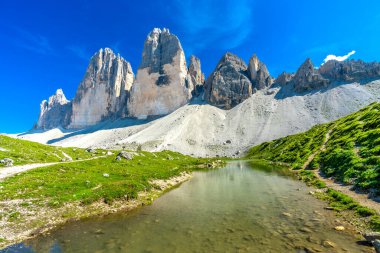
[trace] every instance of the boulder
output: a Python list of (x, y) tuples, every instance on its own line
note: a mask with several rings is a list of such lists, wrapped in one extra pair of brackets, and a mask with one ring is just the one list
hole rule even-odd
[(134, 75), (130, 63), (120, 56), (115, 54), (111, 49), (105, 48), (98, 51), (91, 59), (83, 79), (79, 85), (72, 103), (72, 114), (69, 128), (81, 128), (93, 125), (105, 119), (121, 117), (126, 116), (127, 106), (127, 101), (132, 84), (134, 80)]
[(50, 129), (58, 127), (66, 127), (70, 123), (71, 111), (71, 101), (67, 100), (64, 94), (62, 89), (57, 89), (54, 95), (50, 96), (48, 100), (43, 100), (40, 105), (40, 114), (36, 126), (37, 129)]
[(134, 156), (135, 155), (131, 153), (126, 151), (122, 151), (117, 155), (116, 160), (121, 160), (121, 158), (123, 158), (127, 160), (132, 160)]
[(265, 64), (259, 60), (255, 53), (250, 59), (249, 62), (248, 69), (248, 73), (253, 86), (253, 89), (259, 90), (264, 89), (271, 86), (273, 82), (273, 81)]
[(292, 82), (294, 86), (294, 90), (297, 92), (309, 91), (310, 90), (319, 89), (327, 86), (330, 82), (329, 80), (322, 77), (314, 67), (314, 66), (310, 58), (308, 58), (299, 68), (294, 76), (292, 80)]
[(211, 104), (223, 109), (230, 109), (248, 98), (252, 95), (252, 84), (248, 76), (247, 67), (243, 60), (237, 56), (231, 53), (226, 53), (221, 59), (215, 69), (208, 78), (205, 84), (205, 100)]
[(15, 162), (11, 159), (9, 158), (5, 158), (1, 160), (0, 159), (0, 163), (4, 165), (5, 167), (9, 167), (13, 166), (13, 162)]
[(367, 233), (366, 233), (363, 235), (365, 239), (369, 242), (375, 241), (376, 240), (380, 240), (380, 232), (369, 232)]
[(151, 115), (164, 115), (172, 112), (187, 103), (191, 99), (191, 95), (194, 88), (192, 83), (189, 79), (186, 63), (185, 55), (179, 40), (175, 35), (170, 33), (168, 29), (162, 29), (155, 28), (148, 36), (145, 42), (141, 63), (137, 73), (135, 82), (132, 87), (129, 102), (129, 106), (128, 111), (130, 116), (141, 118), (145, 118)]

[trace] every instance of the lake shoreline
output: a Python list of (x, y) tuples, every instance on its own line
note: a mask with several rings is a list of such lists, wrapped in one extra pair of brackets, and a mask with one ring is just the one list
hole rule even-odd
[[(0, 250), (10, 246), (16, 244), (29, 240), (41, 235), (48, 234), (52, 231), (70, 222), (74, 222), (88, 218), (101, 217), (116, 213), (127, 212), (137, 209), (143, 206), (151, 204), (152, 202), (163, 194), (179, 186), (192, 178), (194, 172), (184, 172), (179, 175), (168, 179), (152, 180), (151, 182), (154, 187), (151, 191), (140, 192), (137, 199), (118, 200), (114, 201), (111, 205), (101, 201), (96, 202), (89, 205), (83, 205), (79, 202), (66, 204), (62, 207), (56, 208), (42, 207), (36, 210), (37, 216), (35, 216), (33, 222), (34, 226), (26, 228), (22, 222), (13, 222), (11, 228), (5, 224), (1, 224), (0, 233), (1, 236), (8, 238), (0, 242)], [(42, 220), (47, 217), (50, 217), (48, 221), (41, 223)]]

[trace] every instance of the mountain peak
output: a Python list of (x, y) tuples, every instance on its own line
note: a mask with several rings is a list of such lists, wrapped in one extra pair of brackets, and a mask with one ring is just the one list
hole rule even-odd
[(271, 86), (273, 81), (267, 68), (265, 64), (264, 63), (260, 61), (256, 54), (253, 54), (249, 61), (248, 71), (250, 79), (253, 85), (253, 88), (259, 90), (266, 88)]

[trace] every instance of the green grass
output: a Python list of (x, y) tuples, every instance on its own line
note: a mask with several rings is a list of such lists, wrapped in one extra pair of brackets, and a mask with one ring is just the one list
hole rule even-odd
[[(299, 170), (298, 175), (303, 181), (318, 188), (326, 188), (326, 184), (317, 178), (312, 170), (319, 169), (328, 176), (346, 184), (354, 185), (355, 188), (364, 191), (370, 192), (375, 195), (380, 195), (380, 103), (373, 103), (357, 112), (337, 120), (331, 123), (316, 126), (306, 132), (285, 137), (271, 142), (267, 142), (250, 149), (247, 156), (248, 159), (265, 159), (272, 162), (285, 163), (289, 165), (293, 170), (301, 169), (311, 154), (316, 154), (314, 158), (308, 166), (308, 170)], [(318, 192), (318, 197), (329, 202), (329, 205), (339, 212), (346, 211), (350, 211), (370, 228), (375, 231), (380, 231), (380, 217), (374, 210), (361, 206), (351, 198), (341, 193), (331, 189), (327, 189), (327, 191)], [(325, 136), (331, 130), (329, 140), (325, 146), (325, 150), (320, 150), (325, 140)]]
[[(371, 191), (375, 194), (380, 194), (380, 103), (372, 103), (372, 104), (355, 113), (328, 124), (318, 125), (306, 132), (285, 137), (271, 142), (267, 142), (250, 149), (247, 158), (251, 159), (256, 158), (266, 159), (271, 161), (287, 163), (294, 169), (300, 169), (307, 160), (310, 155), (317, 152), (317, 154), (314, 159), (309, 165), (310, 169), (320, 169), (329, 177), (333, 176), (337, 180), (347, 184), (352, 184), (358, 189), (366, 191)], [(331, 129), (330, 138), (326, 145), (326, 151), (318, 152), (325, 139), (326, 133)]]
[[(141, 152), (139, 156), (135, 156), (132, 160), (127, 160), (115, 161), (115, 155), (103, 158), (73, 163), (64, 163), (42, 168), (32, 170), (7, 179), (0, 183), (0, 200), (22, 199), (26, 200), (30, 199), (36, 201), (47, 201), (51, 207), (60, 206), (64, 203), (79, 201), (84, 204), (88, 204), (100, 200), (104, 200), (107, 204), (116, 199), (135, 199), (140, 191), (149, 191), (153, 187), (149, 181), (153, 179), (165, 179), (178, 175), (182, 172), (196, 170), (197, 166), (209, 162), (213, 161), (209, 159), (198, 159), (168, 151), (165, 151), (157, 153)], [(103, 175), (108, 173), (108, 177)]]
[[(0, 148), (8, 151), (4, 151), (0, 150), (0, 159), (6, 158), (10, 158), (14, 161), (14, 165), (19, 165), (35, 163), (55, 162), (59, 162), (66, 157), (61, 153), (63, 152), (70, 156), (74, 160), (90, 158), (94, 156), (92, 153), (86, 152), (86, 150), (78, 148), (67, 148), (57, 147), (51, 146), (29, 141), (17, 139), (2, 135), (0, 135)], [(98, 156), (101, 152), (99, 149)], [(0, 167), (4, 165), (0, 165)]]
[(271, 142), (266, 142), (260, 145), (254, 147), (249, 150), (247, 156), (250, 159), (256, 158), (257, 159), (264, 159), (276, 162), (281, 162), (290, 164), (292, 168), (296, 169), (300, 169), (306, 161), (310, 155), (316, 151), (323, 143), (325, 134), (330, 125), (319, 125), (314, 127), (308, 131), (304, 133), (293, 135), (288, 136)]

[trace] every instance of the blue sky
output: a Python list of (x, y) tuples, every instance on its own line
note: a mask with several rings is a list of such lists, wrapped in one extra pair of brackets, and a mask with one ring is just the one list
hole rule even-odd
[(167, 27), (180, 38), (187, 58), (193, 53), (201, 59), (203, 69), (207, 76), (214, 68), (222, 55), (227, 51), (233, 52), (247, 61), (253, 53), (257, 53), (260, 59), (266, 63), (272, 75), (276, 76), (284, 70), (292, 72), (309, 56), (317, 66), (330, 54), (341, 56), (355, 50), (356, 52), (351, 58), (372, 61), (380, 61), (380, 1), (376, 0), (355, 1), (351, 0), (326, 0), (312, 1), (298, 0), (282, 1), (268, 0), (264, 1), (248, 0), (158, 0), (154, 1), (140, 0), (110, 0), (106, 1), (86, 0), (71, 0), (59, 1), (43, 0), (33, 1), (5, 0), (0, 2), (0, 43), (2, 52), (0, 66), (0, 132), (13, 133), (30, 129), (38, 117), (40, 101), (49, 97), (58, 88), (62, 88), (69, 99), (73, 97), (76, 89), (84, 74), (89, 59), (98, 48), (109, 47), (119, 53), (131, 63), (135, 73), (140, 63), (143, 44), (147, 34), (155, 27)]

